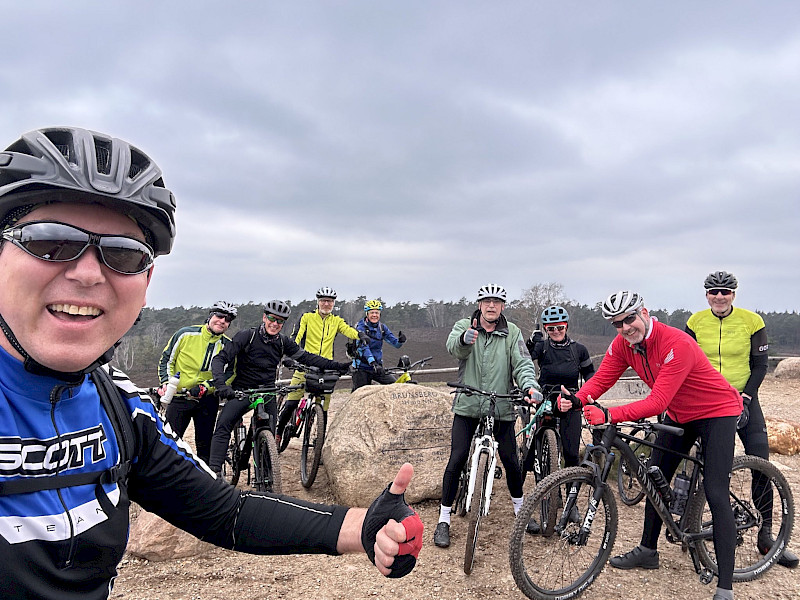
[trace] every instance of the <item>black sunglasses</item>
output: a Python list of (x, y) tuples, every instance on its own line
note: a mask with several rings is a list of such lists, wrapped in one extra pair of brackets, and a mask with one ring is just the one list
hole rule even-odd
[(234, 320), (234, 317), (227, 313), (217, 312), (212, 312), (211, 315), (218, 318), (223, 319), (227, 322), (230, 323)]
[(728, 296), (732, 294), (733, 292), (732, 290), (728, 289), (716, 288), (706, 290), (707, 295), (716, 295), (720, 294), (724, 296)]
[(10, 242), (32, 256), (48, 262), (67, 262), (79, 258), (89, 246), (97, 247), (102, 262), (110, 269), (120, 274), (133, 275), (145, 272), (152, 266), (154, 258), (153, 250), (146, 244), (134, 238), (126, 236), (94, 233), (72, 225), (54, 221), (34, 221), (21, 224), (5, 230), (2, 234), (2, 239)]
[(555, 325), (553, 326), (545, 326), (545, 330), (549, 332), (560, 331), (558, 332), (565, 330), (567, 326), (563, 325)]
[(281, 325), (285, 323), (285, 319), (280, 318), (276, 316), (267, 313), (266, 317), (268, 321), (276, 323)]
[(631, 325), (636, 319), (639, 314), (635, 312), (620, 320), (616, 321), (611, 321), (611, 323), (615, 328), (620, 329), (625, 325)]

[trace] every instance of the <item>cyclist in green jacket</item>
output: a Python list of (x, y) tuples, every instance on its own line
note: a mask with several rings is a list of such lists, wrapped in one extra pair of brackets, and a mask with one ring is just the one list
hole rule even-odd
[[(352, 340), (361, 339), (365, 344), (369, 341), (368, 337), (346, 323), (342, 317), (332, 314), (337, 294), (333, 288), (325, 286), (317, 290), (316, 294), (317, 304), (317, 310), (302, 315), (294, 336), (295, 342), (307, 352), (332, 360), (334, 353), (334, 341), (338, 333)], [(291, 392), (287, 397), (282, 407), (277, 426), (276, 442), (280, 448), (281, 437), (286, 426), (303, 395), (304, 390), (300, 389)], [(305, 373), (295, 370), (290, 385), (297, 385), (305, 381)], [(326, 426), (327, 424), (327, 413), (330, 402), (330, 394), (324, 398), (323, 407)]]
[[(166, 420), (179, 437), (183, 437), (190, 422), (194, 420), (196, 452), (203, 461), (208, 462), (212, 437), (219, 407), (219, 401), (212, 381), (211, 360), (230, 340), (225, 334), (237, 314), (236, 306), (224, 301), (219, 301), (212, 306), (206, 324), (183, 327), (172, 336), (163, 350), (158, 368), (160, 387), (158, 393), (163, 397), (169, 379), (175, 374), (180, 373), (178, 389), (185, 389), (186, 393), (176, 394), (166, 408)], [(234, 375), (230, 372), (228, 380)]]
[[(519, 328), (502, 315), (506, 300), (506, 291), (501, 285), (489, 284), (478, 290), (478, 308), (471, 317), (456, 322), (446, 342), (448, 352), (459, 360), (459, 382), (481, 389), (506, 394), (516, 385), (526, 390), (529, 401), (541, 402), (542, 396), (536, 379), (534, 366), (526, 347), (524, 338)], [(451, 435), (451, 454), (443, 476), (439, 522), (434, 533), (434, 543), (440, 547), (448, 547), (450, 543), (450, 511), (456, 495), (459, 475), (468, 458), (471, 439), (485, 411), (485, 398), (477, 395), (456, 394), (453, 406), (454, 417)], [(523, 504), (523, 479), (516, 449), (513, 407), (508, 400), (498, 399), (494, 427), (500, 458), (506, 470), (506, 477), (515, 515)]]

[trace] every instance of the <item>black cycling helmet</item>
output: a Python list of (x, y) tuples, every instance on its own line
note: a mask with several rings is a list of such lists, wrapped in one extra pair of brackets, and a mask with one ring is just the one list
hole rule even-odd
[(286, 319), (291, 315), (291, 308), (284, 302), (280, 300), (271, 300), (265, 304), (264, 311), (265, 314), (271, 314)]
[(316, 295), (316, 299), (325, 298), (329, 298), (336, 299), (337, 295), (336, 291), (332, 288), (324, 286), (317, 290)]
[(232, 304), (225, 301), (217, 301), (210, 309), (210, 313), (221, 313), (229, 315), (231, 317), (231, 321), (235, 319), (238, 315), (238, 311), (236, 307)]
[(716, 271), (709, 274), (704, 281), (704, 286), (706, 290), (713, 289), (721, 289), (736, 290), (738, 286), (738, 281), (734, 275), (725, 271)]
[(556, 323), (565, 323), (569, 321), (569, 314), (563, 307), (554, 305), (545, 308), (541, 315), (541, 323), (546, 325)]
[(51, 202), (72, 202), (97, 203), (130, 216), (143, 230), (156, 255), (169, 254), (175, 235), (174, 215), (176, 204), (174, 196), (164, 185), (160, 168), (143, 152), (126, 142), (108, 135), (73, 127), (52, 127), (27, 132), (0, 154), (0, 225), (7, 226), (38, 205)]

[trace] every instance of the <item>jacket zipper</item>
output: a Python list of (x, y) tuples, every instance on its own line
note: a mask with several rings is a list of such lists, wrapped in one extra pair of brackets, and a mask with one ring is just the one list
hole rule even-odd
[[(69, 509), (62, 495), (61, 489), (57, 489), (56, 492), (64, 510), (69, 524), (70, 532), (70, 541), (68, 553), (62, 568), (71, 568), (76, 550), (77, 541), (75, 535), (75, 525)], [(68, 390), (70, 386), (56, 385), (50, 393), (51, 410), (50, 411), (51, 421), (55, 430), (59, 446), (61, 446), (61, 435), (58, 426), (56, 422), (55, 413), (56, 406), (63, 391)], [(60, 464), (56, 469), (56, 476), (59, 474)]]

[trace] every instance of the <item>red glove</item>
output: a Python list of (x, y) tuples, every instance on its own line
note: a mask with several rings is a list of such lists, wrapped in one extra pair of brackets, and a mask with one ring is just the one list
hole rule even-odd
[(609, 411), (605, 408), (595, 403), (591, 404), (586, 404), (583, 408), (583, 413), (586, 420), (590, 425), (603, 425), (611, 422)]

